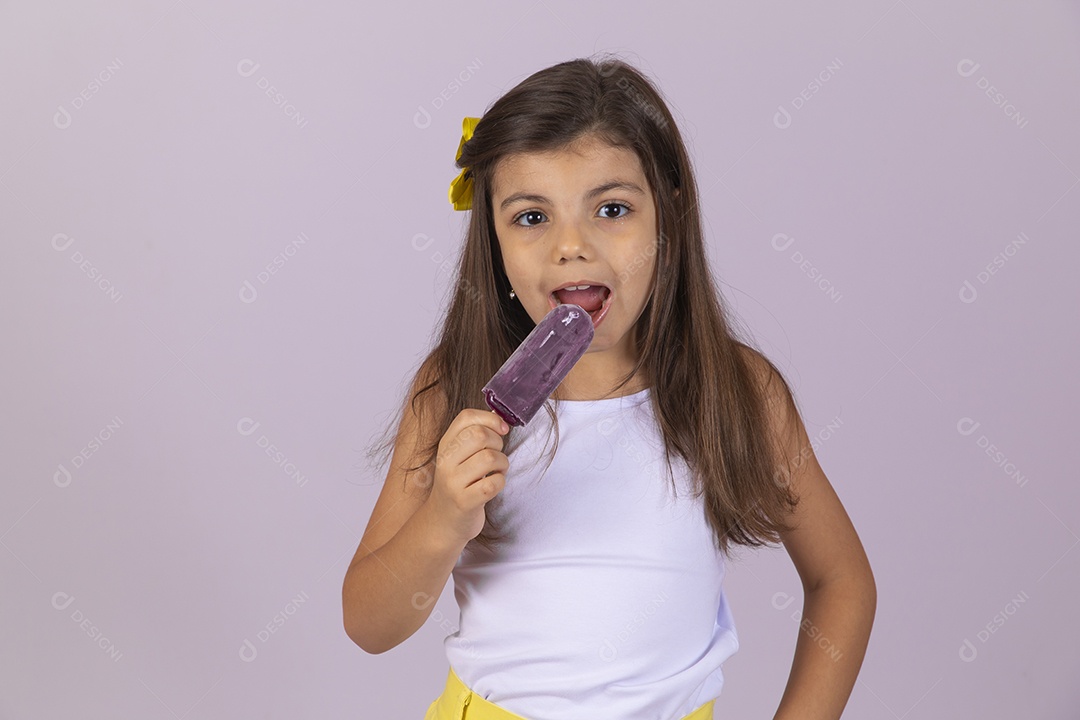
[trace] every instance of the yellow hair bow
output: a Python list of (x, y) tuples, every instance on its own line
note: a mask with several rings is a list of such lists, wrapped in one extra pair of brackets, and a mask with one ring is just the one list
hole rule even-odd
[[(467, 178), (466, 174), (470, 168), (463, 168), (459, 174), (451, 181), (449, 192), (449, 199), (455, 210), (469, 210), (472, 205), (473, 185), (471, 176)], [(456, 155), (455, 160), (460, 159), (464, 144), (472, 137), (474, 130), (480, 119), (473, 117), (464, 117), (462, 127), (462, 135)]]

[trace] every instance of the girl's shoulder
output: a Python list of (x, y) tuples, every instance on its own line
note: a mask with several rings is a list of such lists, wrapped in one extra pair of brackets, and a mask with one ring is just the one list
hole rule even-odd
[(402, 410), (402, 423), (398, 434), (408, 434), (414, 443), (418, 451), (425, 441), (430, 441), (434, 432), (438, 432), (438, 427), (447, 407), (447, 398), (440, 379), (440, 372), (434, 355), (429, 355), (421, 364), (414, 376), (405, 400), (405, 405)]
[(393, 436), (391, 457), (383, 486), (376, 501), (354, 557), (353, 563), (387, 543), (425, 502), (432, 486), (433, 470), (424, 455), (431, 442), (437, 442), (438, 425), (445, 400), (440, 385), (431, 383), (438, 378), (433, 363), (429, 357), (416, 372), (406, 394), (401, 408), (396, 432)]
[(774, 399), (783, 393), (788, 387), (783, 375), (771, 360), (758, 350), (740, 341), (734, 340), (737, 353), (750, 378), (758, 391), (768, 395)]
[(738, 354), (751, 382), (759, 404), (767, 414), (769, 426), (774, 437), (787, 437), (799, 423), (798, 412), (794, 395), (784, 375), (769, 358), (759, 351), (739, 341), (735, 341)]

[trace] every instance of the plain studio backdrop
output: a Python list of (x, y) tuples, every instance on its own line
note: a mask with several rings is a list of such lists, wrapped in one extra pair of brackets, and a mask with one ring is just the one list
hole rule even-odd
[[(452, 580), (421, 630), (390, 652), (369, 656), (345, 636), (341, 614), (341, 582), (385, 477), (365, 462), (364, 450), (398, 409), (408, 376), (428, 350), (446, 303), (465, 221), (446, 199), (463, 116), (480, 116), (497, 97), (534, 71), (575, 57), (614, 52), (657, 81), (686, 137), (701, 191), (709, 255), (722, 293), (750, 335), (790, 378), (821, 463), (853, 520), (875, 570), (880, 599), (868, 653), (844, 717), (919, 720), (1079, 717), (1080, 492), (1076, 473), (1078, 211), (1080, 207), (1080, 13), (1075, 3), (900, 0), (818, 3), (569, 2), (275, 3), (162, 0), (155, 2), (5, 3), (0, 13), (4, 97), (0, 114), (0, 183), (3, 479), (0, 519), (0, 718), (421, 718), (447, 676), (441, 640), (458, 628)], [(727, 663), (716, 718), (771, 719), (790, 671), (803, 597), (798, 575), (782, 547), (738, 552), (725, 579), (742, 647)]]

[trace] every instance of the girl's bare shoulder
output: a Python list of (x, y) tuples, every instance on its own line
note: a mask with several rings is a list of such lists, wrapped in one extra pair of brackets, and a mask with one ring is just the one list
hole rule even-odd
[(437, 384), (417, 396), (418, 392), (431, 384), (437, 377), (429, 359), (418, 370), (404, 400), (388, 471), (356, 553), (353, 562), (376, 550), (390, 540), (427, 499), (434, 477), (434, 462), (421, 465), (427, 445), (435, 440), (439, 419), (445, 408), (445, 395)]

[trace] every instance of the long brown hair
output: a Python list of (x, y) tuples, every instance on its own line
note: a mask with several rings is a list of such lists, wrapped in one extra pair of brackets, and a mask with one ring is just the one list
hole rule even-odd
[[(712, 277), (704, 247), (696, 183), (685, 146), (671, 113), (653, 83), (623, 60), (574, 59), (534, 73), (498, 99), (482, 116), (456, 165), (467, 169), (473, 184), (472, 209), (448, 309), (436, 344), (415, 373), (409, 402), (426, 434), (419, 437), (408, 473), (421, 472), (429, 489), (439, 441), (453, 419), (464, 408), (488, 409), (480, 390), (535, 325), (520, 303), (510, 299), (491, 208), (492, 179), (497, 162), (509, 154), (560, 149), (588, 133), (635, 152), (641, 161), (657, 209), (658, 239), (652, 296), (637, 323), (637, 364), (615, 389), (636, 377), (645, 377), (664, 444), (669, 477), (673, 452), (684, 459), (694, 475), (696, 497), (703, 493), (705, 510), (718, 550), (728, 555), (730, 544), (756, 546), (777, 543), (798, 500), (787, 481), (789, 470), (783, 466), (783, 440), (773, 428), (792, 428), (799, 422), (790, 386), (772, 362), (735, 336)], [(487, 524), (474, 540), (490, 548), (502, 538), (495, 517), (501, 494), (487, 503)], [(504, 452), (512, 454), (519, 428), (510, 428)], [(775, 425), (768, 420), (779, 402), (786, 421)], [(369, 456), (388, 454), (393, 437), (369, 452)], [(553, 425), (557, 450), (558, 424), (555, 408), (544, 404)]]

